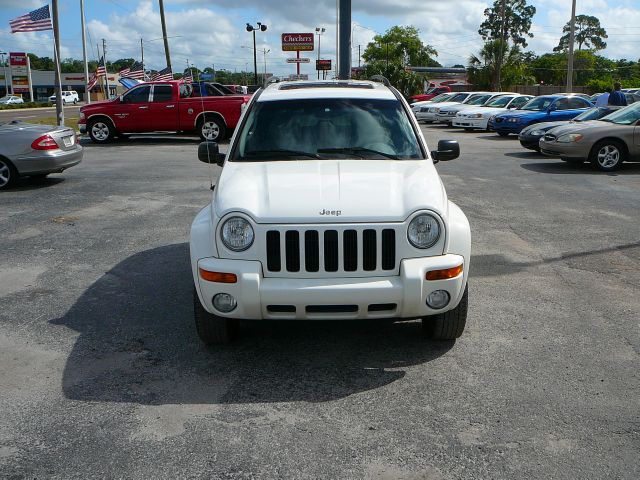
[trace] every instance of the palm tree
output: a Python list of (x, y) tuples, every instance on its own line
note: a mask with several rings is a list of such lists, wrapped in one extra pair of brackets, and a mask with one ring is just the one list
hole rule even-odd
[(501, 87), (498, 83), (498, 66), (501, 60), (501, 52), (502, 54), (502, 70), (504, 78), (504, 83), (508, 85), (507, 78), (511, 77), (511, 81), (516, 79), (512, 77), (523, 77), (522, 67), (523, 55), (520, 49), (517, 45), (509, 46), (508, 43), (498, 40), (493, 40), (485, 43), (478, 55), (472, 54), (469, 59), (469, 63), (470, 69), (478, 75), (478, 80), (484, 80), (487, 84), (491, 84), (494, 90), (498, 91)]

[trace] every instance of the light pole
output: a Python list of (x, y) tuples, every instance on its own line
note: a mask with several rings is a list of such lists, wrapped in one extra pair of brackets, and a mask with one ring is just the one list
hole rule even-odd
[[(316, 34), (318, 37), (318, 47), (317, 60), (320, 61), (321, 57), (320, 49), (321, 41), (321, 35), (325, 33), (325, 28), (323, 27), (316, 27), (315, 30)], [(318, 69), (318, 65), (316, 66), (317, 70), (317, 75), (318, 81), (320, 78), (320, 70)], [(323, 78), (324, 76), (324, 71), (323, 73)]]
[(258, 85), (257, 61), (256, 42), (255, 32), (258, 30), (263, 32), (267, 30), (267, 25), (262, 24), (261, 22), (257, 22), (257, 26), (256, 27), (246, 22), (246, 30), (253, 33), (253, 39), (254, 61), (254, 85)]
[(0, 50), (0, 57), (3, 65), (4, 71), (5, 94), (5, 95), (9, 95), (8, 83), (7, 70), (4, 56), (8, 53), (5, 52)]

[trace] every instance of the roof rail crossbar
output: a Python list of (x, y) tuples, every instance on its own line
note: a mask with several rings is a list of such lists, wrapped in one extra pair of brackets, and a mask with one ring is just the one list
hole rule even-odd
[(369, 79), (372, 81), (380, 83), (383, 83), (385, 86), (390, 87), (391, 85), (388, 79), (382, 75), (374, 75)]

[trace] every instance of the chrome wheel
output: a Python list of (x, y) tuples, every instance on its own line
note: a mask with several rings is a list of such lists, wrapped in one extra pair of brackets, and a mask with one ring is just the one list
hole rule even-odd
[(620, 150), (614, 145), (608, 144), (599, 149), (597, 153), (597, 161), (600, 166), (604, 168), (609, 169), (615, 167), (619, 163), (621, 155)]
[(8, 164), (1, 160), (0, 161), (0, 188), (2, 188), (8, 185), (11, 180), (11, 170)]
[(220, 135), (220, 128), (218, 124), (214, 121), (206, 120), (203, 124), (201, 128), (202, 135), (205, 139), (210, 141), (214, 141), (218, 139)]
[(109, 139), (110, 134), (110, 130), (108, 125), (102, 122), (95, 122), (91, 128), (91, 132), (92, 136), (95, 140), (103, 142)]

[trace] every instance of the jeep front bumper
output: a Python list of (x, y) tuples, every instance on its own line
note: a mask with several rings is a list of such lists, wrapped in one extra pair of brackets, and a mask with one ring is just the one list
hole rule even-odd
[[(264, 278), (261, 263), (257, 261), (233, 260), (210, 258), (199, 259), (197, 266), (207, 271), (236, 274), (236, 283), (221, 283), (206, 281), (198, 276), (195, 281), (200, 300), (206, 310), (220, 316), (244, 319), (287, 319), (312, 320), (394, 318), (416, 318), (448, 311), (456, 307), (461, 299), (466, 282), (468, 265), (464, 265), (464, 271), (456, 277), (442, 280), (426, 281), (426, 272), (451, 268), (463, 264), (464, 259), (461, 255), (448, 254), (440, 256), (401, 260), (399, 276), (356, 278)], [(238, 306), (229, 313), (218, 312), (213, 306), (212, 299), (217, 293), (225, 293), (233, 296)], [(451, 301), (443, 308), (436, 311), (426, 304), (427, 295), (436, 290), (447, 290)]]

